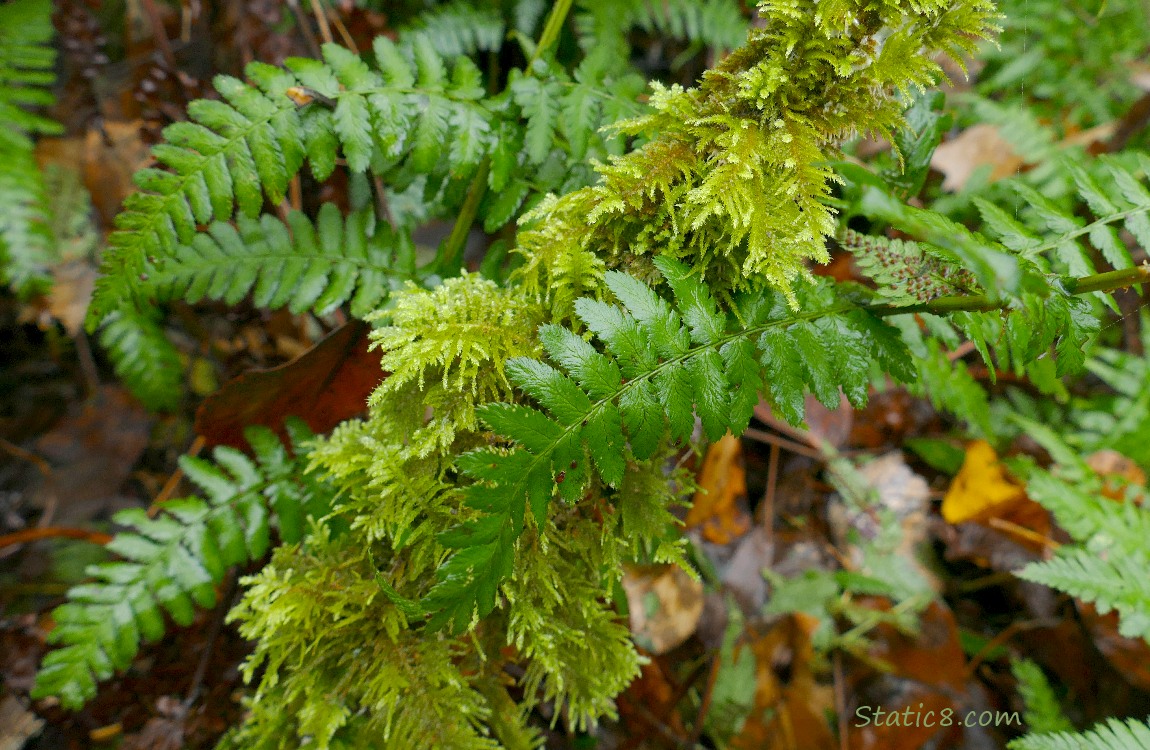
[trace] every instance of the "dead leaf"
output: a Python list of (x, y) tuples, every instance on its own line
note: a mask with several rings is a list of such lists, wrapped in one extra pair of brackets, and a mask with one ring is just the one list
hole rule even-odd
[(631, 567), (626, 570), (622, 582), (629, 608), (631, 629), (637, 645), (656, 655), (665, 653), (684, 643), (695, 631), (703, 610), (703, 585), (676, 565)]
[(837, 746), (827, 718), (834, 713), (833, 688), (816, 682), (812, 666), (814, 650), (810, 639), (819, 624), (818, 619), (802, 613), (792, 613), (779, 621), (764, 634), (752, 634), (750, 647), (755, 659), (756, 684), (754, 705), (739, 735), (731, 741), (731, 747), (736, 750), (831, 750)]
[(0, 750), (22, 750), (29, 740), (39, 735), (43, 729), (45, 722), (23, 706), (17, 698), (11, 695), (6, 695), (0, 702)]
[(105, 385), (97, 395), (73, 407), (60, 423), (34, 443), (33, 451), (47, 459), (53, 469), (51, 481), (45, 480), (36, 496), (37, 505), (47, 505), (56, 499), (61, 503), (54, 522), (67, 525), (86, 520), (103, 509), (119, 492), (148, 443), (152, 420), (144, 409), (120, 387)]
[(949, 191), (960, 191), (977, 170), (986, 165), (992, 166), (989, 178), (991, 182), (1012, 175), (1023, 166), (1023, 159), (1016, 154), (1011, 146), (1001, 135), (997, 126), (985, 122), (968, 128), (952, 139), (940, 145), (935, 151), (930, 165), (944, 175), (943, 189)]
[(716, 544), (727, 544), (746, 533), (752, 521), (749, 512), (737, 502), (746, 495), (745, 471), (741, 462), (741, 442), (729, 433), (708, 448), (699, 480), (700, 489), (695, 495), (693, 505), (684, 523), (688, 529), (702, 527), (703, 536), (709, 541)]
[(296, 359), (276, 368), (250, 371), (230, 381), (201, 404), (196, 416), (196, 429), (209, 445), (226, 445), (247, 449), (242, 430), (249, 425), (265, 425), (284, 437), (283, 422), (289, 416), (301, 417), (315, 433), (325, 433), (341, 422), (365, 411), (367, 397), (385, 376), (380, 366), (380, 352), (369, 350), (368, 325), (359, 321), (352, 321), (341, 327)]
[(79, 260), (56, 266), (53, 270), (54, 281), (48, 296), (47, 309), (51, 316), (60, 321), (69, 335), (75, 337), (81, 330), (93, 292), (97, 273), (91, 264), (85, 261)]
[(36, 157), (41, 166), (54, 163), (80, 169), (84, 184), (91, 195), (93, 203), (105, 227), (109, 227), (124, 198), (136, 190), (131, 178), (135, 172), (151, 162), (150, 149), (141, 137), (141, 120), (124, 121), (104, 120), (100, 129), (90, 129), (84, 135), (61, 138), (42, 138), (37, 142)]
[(993, 516), (1001, 517), (1007, 510), (1027, 500), (1024, 487), (1008, 475), (992, 446), (986, 441), (978, 440), (968, 444), (964, 462), (959, 472), (955, 477), (943, 501), (941, 511), (947, 523), (956, 524), (968, 521), (985, 520)]
[[(1145, 472), (1131, 459), (1116, 451), (1107, 449), (1096, 452), (1086, 458), (1086, 463), (1104, 479), (1102, 494), (1113, 500), (1124, 501), (1126, 497), (1126, 485), (1146, 485), (1147, 479)], [(1135, 502), (1142, 502), (1142, 496), (1140, 492)]]
[(1150, 644), (1140, 638), (1130, 638), (1120, 635), (1118, 630), (1119, 618), (1116, 612), (1110, 612), (1102, 616), (1093, 605), (1079, 600), (1075, 600), (1082, 619), (1096, 646), (1110, 664), (1131, 684), (1143, 690), (1150, 690)]

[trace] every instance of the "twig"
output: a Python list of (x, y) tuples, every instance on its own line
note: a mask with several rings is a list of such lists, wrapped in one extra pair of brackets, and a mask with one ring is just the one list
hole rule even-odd
[(766, 484), (763, 501), (760, 507), (761, 519), (768, 546), (773, 543), (773, 531), (775, 508), (775, 497), (777, 488), (780, 452), (780, 446), (772, 442), (769, 449), (768, 470)]
[(1024, 622), (1016, 622), (1012, 623), (980, 649), (971, 659), (966, 668), (966, 680), (970, 679), (974, 674), (976, 670), (992, 651), (1004, 644), (1020, 631), (1029, 630), (1041, 627), (1048, 627), (1057, 625), (1059, 621), (1049, 619)]
[(1033, 542), (1050, 549), (1055, 550), (1062, 546), (1061, 544), (1019, 524), (1003, 519), (995, 517), (988, 518), (988, 525), (996, 529)]
[(321, 49), (318, 41), (307, 17), (300, 6), (298, 0), (286, 0), (287, 4), (291, 10), (298, 26), (301, 30), (312, 57), (318, 58), (321, 57)]
[[(154, 517), (158, 512), (162, 503), (168, 499), (175, 490), (184, 475), (182, 469), (177, 467), (170, 476), (152, 502), (147, 511), (148, 517)], [(185, 455), (193, 457), (199, 454), (206, 442), (203, 436), (197, 436)]]
[(142, 0), (142, 4), (152, 30), (152, 34), (158, 49), (167, 64), (174, 70), (177, 66), (173, 51), (157, 7), (154, 0)]
[(94, 395), (100, 392), (100, 379), (97, 367), (92, 352), (88, 337), (85, 332), (81, 330), (73, 338), (76, 348), (77, 358), (88, 395)]
[(0, 447), (11, 454), (32, 464), (41, 474), (46, 480), (51, 481), (54, 479), (53, 471), (49, 463), (42, 457), (17, 445), (0, 436)]
[(707, 680), (691, 733), (686, 740), (691, 745), (697, 744), (702, 734), (706, 718), (711, 708), (713, 701), (714, 690), (721, 667), (721, 660), (718, 654), (712, 657)]
[(112, 535), (105, 533), (86, 529), (69, 527), (39, 527), (20, 530), (0, 536), (0, 549), (50, 538), (63, 538), (78, 539), (100, 545), (106, 545), (112, 539)]
[(333, 42), (333, 38), (329, 22), (325, 11), (318, 0), (310, 0), (310, 4), (318, 25), (320, 33), (325, 43), (329, 44)]
[(235, 593), (236, 585), (235, 572), (229, 574), (225, 588), (225, 593), (220, 599), (220, 605), (214, 615), (206, 641), (190, 685), (183, 702), (183, 707), (186, 711), (195, 701), (199, 694), (214, 645), (221, 631), (224, 620), (231, 607), (231, 601)]
[(354, 53), (359, 54), (359, 50), (350, 32), (344, 23), (338, 10), (329, 19), (334, 26), (342, 39), (344, 45)]
[(746, 437), (778, 447), (820, 462), (825, 460), (825, 456), (818, 451), (777, 435), (754, 428), (747, 428), (742, 435)]
[(1104, 143), (1103, 151), (1109, 153), (1121, 151), (1135, 135), (1150, 123), (1150, 91), (1139, 98), (1119, 121), (1116, 130), (1109, 140)]
[(840, 650), (835, 650), (832, 657), (834, 694), (837, 717), (840, 750), (849, 750), (848, 727), (846, 713), (846, 704), (845, 681), (843, 671), (841, 654)]

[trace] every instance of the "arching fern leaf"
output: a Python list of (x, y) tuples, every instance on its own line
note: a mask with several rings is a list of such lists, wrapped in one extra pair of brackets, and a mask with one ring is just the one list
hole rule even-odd
[(643, 283), (621, 272), (608, 272), (605, 282), (623, 307), (585, 298), (576, 302), (576, 314), (605, 347), (602, 353), (575, 332), (550, 324), (539, 330), (543, 347), (561, 370), (539, 360), (516, 358), (506, 363), (510, 380), (543, 408), (514, 404), (488, 404), (477, 413), (497, 433), (515, 442), (512, 448), (485, 448), (462, 455), (456, 466), (475, 481), (463, 490), (466, 504), (481, 514), (440, 536), (442, 542), (459, 550), (440, 570), (440, 581), (424, 601), (432, 625), (463, 629), (477, 612), (481, 618), (493, 608), (499, 584), (511, 571), (516, 540), (530, 511), (538, 528), (545, 528), (548, 506), (554, 493), (569, 502), (579, 499), (592, 481), (614, 488), (622, 480), (628, 460), (650, 458), (667, 435), (676, 441), (688, 438), (698, 417), (713, 440), (729, 430), (738, 435), (746, 426), (763, 389), (779, 414), (796, 423), (802, 421), (804, 389), (813, 392), (827, 407), (837, 407), (842, 390), (856, 407), (865, 404), (872, 362), (903, 381), (912, 377), (909, 356), (895, 330), (856, 306), (831, 302), (812, 287), (801, 314), (793, 313), (781, 297), (746, 296), (735, 301), (741, 324), (719, 310), (707, 287), (682, 264), (664, 257), (655, 262), (675, 294), (673, 307)]
[[(78, 708), (95, 694), (97, 681), (111, 677), (114, 671), (128, 668), (137, 653), (140, 642), (159, 639), (166, 629), (164, 611), (179, 625), (190, 625), (196, 607), (214, 607), (217, 603), (216, 587), (230, 567), (263, 557), (270, 544), (273, 523), (282, 542), (294, 543), (304, 535), (306, 517), (318, 517), (328, 508), (329, 488), (305, 476), (301, 462), (290, 455), (271, 430), (254, 426), (245, 433), (257, 457), (254, 461), (238, 450), (221, 446), (214, 451), (215, 463), (187, 456), (180, 462), (186, 476), (202, 488), (206, 498), (194, 497), (165, 501), (154, 518), (138, 508), (120, 512), (114, 520), (132, 530), (119, 533), (107, 547), (126, 561), (93, 565), (88, 572), (96, 581), (71, 589), (68, 602), (54, 610), (55, 627), (48, 641), (63, 645), (45, 658), (32, 694), (38, 697), (57, 696), (65, 707)], [(302, 422), (289, 421), (288, 430), (296, 447), (312, 437)]]
[(225, 101), (198, 100), (189, 106), (190, 122), (173, 124), (164, 130), (165, 142), (153, 148), (154, 155), (166, 169), (142, 170), (135, 178), (141, 190), (128, 198), (110, 240), (88, 319), (90, 327), (139, 293), (135, 280), (182, 245), (192, 244), (198, 224), (231, 220), (235, 213), (253, 219), (261, 213), (265, 199), (278, 204), (306, 159), (317, 179), (326, 179), (333, 170), (340, 150), (351, 171), (364, 172), (374, 160), (379, 169), (408, 159), (417, 172), (467, 177), (478, 165), (489, 146), (490, 114), (479, 102), (483, 95), (479, 72), (467, 58), (460, 58), (450, 72), (425, 38), (413, 42), (414, 60), (408, 60), (390, 40), (380, 36), (373, 47), (379, 70), (369, 67), (360, 57), (334, 44), (324, 46), (324, 61), (289, 59), (287, 71), (256, 62), (245, 69), (254, 86), (223, 75), (213, 82)]

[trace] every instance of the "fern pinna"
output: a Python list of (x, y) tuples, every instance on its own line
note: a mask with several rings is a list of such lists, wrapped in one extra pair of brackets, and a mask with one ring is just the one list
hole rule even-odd
[[(154, 516), (141, 509), (121, 510), (113, 520), (130, 530), (119, 533), (106, 547), (125, 561), (93, 565), (88, 572), (96, 581), (71, 589), (68, 602), (52, 613), (56, 624), (48, 641), (63, 646), (46, 656), (33, 691), (34, 696), (55, 695), (68, 708), (79, 708), (96, 694), (96, 682), (130, 666), (142, 641), (157, 641), (166, 631), (164, 612), (179, 626), (192, 623), (195, 607), (216, 607), (218, 586), (232, 567), (262, 558), (269, 548), (273, 526), (282, 542), (294, 543), (304, 536), (309, 518), (318, 518), (328, 509), (330, 489), (302, 474), (300, 461), (292, 456), (269, 429), (251, 426), (245, 433), (256, 459), (224, 445), (214, 451), (214, 463), (188, 456), (179, 462), (186, 476), (204, 491), (206, 498), (192, 497), (163, 501)], [(286, 427), (297, 450), (312, 436), (299, 420), (289, 420)]]
[(52, 6), (48, 0), (16, 0), (0, 5), (0, 199), (4, 207), (0, 217), (0, 271), (4, 282), (23, 295), (45, 291), (50, 283), (49, 266), (55, 252), (55, 243), (48, 221), (49, 208), (43, 177), (34, 158), (32, 134), (60, 132), (58, 124), (29, 110), (54, 102), (51, 87), (55, 80), (54, 68), (56, 53), (50, 43), (54, 35), (51, 19)]

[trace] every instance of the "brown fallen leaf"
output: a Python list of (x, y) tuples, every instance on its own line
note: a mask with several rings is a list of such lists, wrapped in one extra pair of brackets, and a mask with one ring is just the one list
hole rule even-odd
[(228, 445), (242, 449), (248, 448), (242, 430), (249, 425), (265, 425), (284, 437), (283, 422), (289, 416), (301, 417), (315, 433), (325, 433), (339, 423), (365, 411), (367, 397), (387, 374), (380, 369), (380, 352), (369, 350), (368, 325), (359, 321), (353, 321), (342, 326), (296, 359), (275, 368), (251, 371), (232, 380), (203, 402), (197, 412), (195, 427), (208, 445)]
[(44, 720), (25, 708), (17, 698), (11, 695), (6, 695), (0, 701), (0, 750), (21, 750), (27, 742), (41, 733), (45, 724)]
[[(1104, 479), (1102, 494), (1112, 500), (1125, 501), (1127, 485), (1146, 485), (1147, 477), (1144, 471), (1131, 459), (1116, 451), (1107, 449), (1095, 452), (1086, 458), (1086, 463)], [(1134, 501), (1143, 503), (1143, 493), (1139, 492)]]
[(95, 396), (80, 404), (73, 405), (62, 421), (32, 445), (33, 452), (45, 458), (52, 467), (51, 480), (45, 479), (34, 496), (36, 505), (50, 506), (58, 501), (58, 511), (52, 521), (64, 525), (72, 525), (90, 518), (101, 511), (116, 497), (148, 443), (152, 420), (144, 409), (124, 389), (106, 384)]
[(692, 507), (684, 522), (688, 529), (702, 527), (703, 536), (709, 541), (718, 544), (727, 544), (746, 533), (752, 521), (749, 512), (737, 502), (746, 494), (745, 471), (741, 462), (741, 445), (739, 439), (729, 433), (708, 448), (699, 480), (700, 489), (695, 495)]
[(992, 182), (1011, 175), (1023, 166), (1023, 159), (1016, 154), (1011, 146), (1001, 135), (997, 126), (985, 122), (968, 128), (952, 139), (940, 145), (935, 151), (930, 165), (944, 175), (943, 189), (949, 191), (960, 191), (980, 167), (991, 165), (992, 169), (989, 178)]
[(1118, 630), (1119, 618), (1116, 611), (1101, 615), (1093, 605), (1076, 599), (1076, 603), (1084, 624), (1089, 632), (1095, 645), (1109, 663), (1131, 684), (1143, 690), (1150, 690), (1150, 644), (1139, 638), (1130, 638), (1120, 635)]
[(36, 156), (41, 166), (54, 163), (80, 169), (84, 184), (92, 197), (93, 204), (104, 226), (110, 226), (124, 198), (136, 190), (131, 176), (138, 170), (151, 162), (150, 148), (141, 138), (141, 121), (103, 120), (100, 129), (90, 129), (82, 135), (58, 138), (44, 138), (37, 141)]
[(750, 648), (755, 658), (756, 687), (753, 707), (739, 735), (733, 739), (730, 746), (735, 750), (830, 750), (837, 747), (827, 718), (834, 710), (833, 688), (816, 682), (813, 669), (814, 650), (810, 639), (819, 623), (817, 619), (802, 613), (792, 613), (778, 622), (765, 633), (752, 633)]
[(631, 629), (637, 644), (645, 650), (657, 655), (666, 653), (680, 645), (694, 633), (703, 611), (703, 584), (676, 565), (634, 566), (625, 570), (622, 582), (629, 608)]

